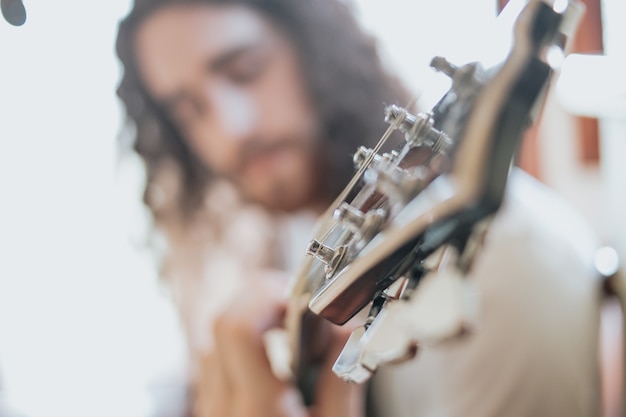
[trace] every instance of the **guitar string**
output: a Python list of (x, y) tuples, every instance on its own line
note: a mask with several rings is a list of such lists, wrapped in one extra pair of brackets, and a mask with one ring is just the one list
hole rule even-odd
[[(334, 210), (339, 206), (341, 202), (345, 201), (348, 195), (354, 188), (364, 172), (395, 130), (397, 130), (400, 125), (406, 118), (406, 114), (404, 111), (401, 117), (399, 117), (391, 123), (369, 155), (361, 166), (354, 175), (351, 180), (341, 193), (329, 207), (322, 217), (327, 219)], [(409, 108), (415, 104), (420, 96), (414, 94), (408, 101), (404, 108), (405, 109)], [(321, 242), (323, 242), (328, 238), (334, 227), (328, 227), (325, 233), (317, 239)]]

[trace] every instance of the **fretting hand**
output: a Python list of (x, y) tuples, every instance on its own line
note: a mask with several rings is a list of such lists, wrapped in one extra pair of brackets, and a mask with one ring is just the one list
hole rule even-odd
[(347, 384), (336, 377), (330, 369), (347, 338), (347, 332), (335, 327), (324, 344), (322, 366), (316, 388), (314, 405), (308, 408), (304, 406), (299, 392), (293, 384), (279, 380), (272, 372), (263, 343), (264, 332), (281, 324), (285, 309), (284, 288), (278, 284), (284, 282), (263, 273), (255, 282), (254, 286), (246, 289), (214, 322), (215, 348), (203, 361), (202, 377), (205, 381), (206, 391), (200, 394), (196, 407), (197, 417), (341, 417), (358, 417), (363, 415), (363, 387)]

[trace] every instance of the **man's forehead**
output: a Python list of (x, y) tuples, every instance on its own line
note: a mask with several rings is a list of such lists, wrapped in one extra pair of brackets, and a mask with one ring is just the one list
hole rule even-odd
[(149, 89), (157, 96), (163, 96), (175, 93), (185, 80), (191, 80), (212, 61), (234, 49), (258, 43), (271, 32), (268, 22), (252, 9), (242, 6), (203, 4), (179, 4), (163, 7), (145, 19), (138, 29), (134, 42), (134, 46), (140, 73)]

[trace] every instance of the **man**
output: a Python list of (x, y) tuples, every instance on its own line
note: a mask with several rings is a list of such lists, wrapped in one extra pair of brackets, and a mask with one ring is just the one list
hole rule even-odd
[[(382, 118), (383, 102), (406, 101), (406, 96), (396, 80), (384, 73), (371, 40), (363, 36), (346, 8), (335, 2), (271, 1), (255, 2), (171, 2), (139, 1), (120, 28), (118, 52), (126, 68), (119, 92), (137, 129), (135, 148), (145, 161), (148, 177), (145, 197), (158, 225), (165, 231), (174, 251), (178, 249), (203, 207), (204, 195), (217, 178), (226, 178), (235, 184), (245, 199), (255, 201), (270, 209), (293, 212), (307, 208), (318, 213), (328, 205), (352, 174), (351, 155), (359, 145), (376, 141), (385, 127)], [(166, 171), (176, 170), (181, 176), (177, 201), (165, 204), (156, 195), (172, 195), (176, 192), (156, 192)], [(213, 217), (206, 228), (214, 230), (222, 225)], [(333, 68), (332, 77), (328, 76), (327, 68)], [(182, 309), (190, 309), (187, 300)]]
[[(364, 416), (364, 391), (337, 381), (328, 370), (344, 339), (336, 334), (329, 342), (313, 408), (304, 408), (293, 386), (272, 376), (261, 341), (263, 331), (280, 323), (284, 300), (277, 296), (284, 283), (274, 271), (286, 264), (259, 235), (280, 241), (284, 235), (273, 230), (274, 213), (320, 213), (347, 182), (353, 171), (349, 155), (360, 145), (373, 143), (384, 129), (381, 112), (383, 102), (407, 102), (401, 86), (384, 72), (371, 40), (363, 35), (345, 6), (335, 0), (305, 0), (175, 1), (137, 0), (129, 16), (120, 25), (117, 48), (125, 69), (119, 92), (135, 129), (134, 147), (145, 163), (147, 173), (146, 202), (169, 244), (165, 274), (171, 276), (188, 275), (188, 280), (172, 279), (179, 301), (197, 368), (195, 414), (207, 416)], [(502, 216), (494, 229), (491, 248), (477, 267), (476, 278), (484, 294), (485, 323), (483, 333), (437, 350), (420, 352), (416, 372), (411, 366), (383, 372), (372, 386), (370, 409), (382, 415), (590, 415), (596, 412), (595, 389), (585, 379), (594, 375), (592, 342), (581, 340), (593, 329), (589, 274), (580, 255), (561, 228), (546, 229), (545, 215), (518, 197), (511, 198), (509, 214)], [(247, 276), (246, 290), (232, 289), (236, 302), (211, 310), (212, 324), (193, 325), (195, 317), (207, 313), (193, 304), (226, 304), (216, 292), (229, 285), (237, 274)], [(555, 203), (561, 217), (569, 211), (522, 178), (515, 180), (515, 195), (531, 193), (533, 201)], [(219, 249), (229, 245), (241, 250), (248, 265), (214, 269), (224, 259)], [(576, 331), (576, 345), (568, 355), (558, 351), (569, 344), (553, 344), (569, 331)], [(203, 301), (193, 283), (207, 278), (217, 284)], [(245, 236), (241, 244), (231, 244), (232, 229)], [(213, 339), (203, 342), (193, 335), (213, 330)], [(217, 242), (212, 250), (198, 253), (205, 241)], [(565, 308), (553, 309), (555, 296), (563, 297)], [(545, 257), (545, 247), (556, 247), (554, 256)], [(241, 227), (241, 219), (254, 218), (249, 227)], [(577, 372), (569, 368), (580, 363), (586, 369)], [(231, 215), (235, 209), (243, 209), (243, 217)], [(538, 308), (525, 314), (534, 303)], [(545, 296), (544, 285), (552, 291)]]

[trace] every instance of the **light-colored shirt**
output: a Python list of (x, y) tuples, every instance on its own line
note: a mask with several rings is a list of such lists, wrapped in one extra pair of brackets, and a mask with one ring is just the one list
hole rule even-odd
[(515, 171), (511, 177), (504, 204), (489, 232), (484, 249), (479, 256), (469, 279), (475, 282), (480, 292), (480, 310), (475, 329), (471, 333), (436, 346), (424, 347), (411, 362), (385, 367), (374, 378), (371, 388), (372, 408), (375, 416), (414, 417), (519, 417), (523, 416), (578, 417), (599, 415), (598, 333), (600, 286), (593, 264), (593, 256), (597, 246), (596, 239), (584, 221), (572, 208), (544, 186), (520, 171)]
[[(553, 192), (523, 172), (513, 170), (504, 204), (490, 228), (483, 251), (479, 254), (469, 279), (476, 283), (480, 293), (479, 315), (471, 333), (440, 345), (420, 349), (415, 359), (405, 363), (382, 368), (372, 381), (369, 392), (370, 413), (377, 417), (497, 417), (542, 416), (590, 417), (599, 415), (598, 341), (599, 283), (592, 261), (597, 245), (595, 236), (583, 218)], [(258, 209), (225, 202), (220, 198), (221, 204), (211, 216), (219, 220), (221, 232), (208, 238), (210, 244), (203, 246), (200, 238), (178, 247), (170, 267), (188, 337), (192, 357), (211, 348), (210, 322), (217, 312), (229, 304), (240, 285), (244, 285), (255, 268), (281, 268), (292, 272), (302, 258), (314, 221), (310, 214), (300, 214), (290, 217), (270, 217)]]

